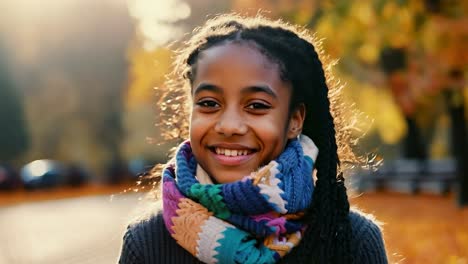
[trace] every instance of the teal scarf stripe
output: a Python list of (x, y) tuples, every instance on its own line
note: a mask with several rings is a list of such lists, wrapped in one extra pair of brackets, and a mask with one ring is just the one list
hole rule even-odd
[(196, 183), (190, 188), (187, 194), (189, 197), (196, 198), (198, 202), (204, 205), (210, 212), (214, 213), (214, 216), (221, 219), (226, 219), (230, 217), (231, 213), (224, 202), (223, 196), (221, 195), (222, 191), (222, 185), (218, 184), (208, 184), (204, 185), (199, 183)]
[(259, 247), (256, 246), (257, 241), (253, 239), (249, 239), (249, 234), (236, 228), (227, 228), (223, 233), (224, 237), (218, 241), (221, 245), (214, 249), (219, 253), (215, 257), (218, 261), (218, 263), (235, 264), (241, 263), (246, 264), (258, 264), (275, 263), (279, 258), (278, 254), (262, 245)]

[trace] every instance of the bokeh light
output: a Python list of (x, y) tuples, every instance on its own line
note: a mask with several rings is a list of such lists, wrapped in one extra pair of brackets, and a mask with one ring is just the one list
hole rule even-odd
[(145, 39), (143, 44), (145, 49), (151, 51), (162, 45), (179, 38), (183, 32), (176, 24), (179, 21), (187, 18), (190, 16), (191, 10), (189, 5), (181, 0), (153, 1), (155, 0), (128, 0), (128, 6), (131, 16), (137, 20), (138, 28)]

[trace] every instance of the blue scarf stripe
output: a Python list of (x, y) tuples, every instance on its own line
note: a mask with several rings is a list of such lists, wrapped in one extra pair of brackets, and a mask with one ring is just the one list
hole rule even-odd
[[(176, 175), (182, 175), (182, 177), (178, 177), (178, 185), (183, 194), (187, 196), (192, 185), (198, 183), (197, 179), (196, 178), (191, 176), (196, 169), (197, 162), (196, 161), (194, 157), (190, 155), (189, 159), (190, 158), (189, 162), (186, 161), (184, 155), (177, 155), (177, 160)], [(190, 154), (185, 154), (188, 155)]]
[(245, 215), (260, 214), (269, 212), (273, 209), (267, 199), (264, 198), (262, 194), (260, 194), (258, 187), (252, 184), (252, 180), (248, 179), (250, 180), (245, 181), (241, 181), (223, 185), (223, 191), (224, 197), (227, 202), (227, 206), (232, 213), (237, 214)]
[[(280, 178), (284, 178), (284, 175), (289, 175), (289, 180), (283, 180), (279, 185), (285, 192), (281, 196), (287, 201), (286, 208), (291, 214), (304, 209), (297, 210), (297, 208), (307, 208), (312, 196), (313, 188), (309, 189), (305, 192), (300, 193), (293, 191), (298, 185), (303, 186), (309, 186), (313, 185), (312, 175), (309, 177), (304, 177), (300, 174), (304, 171), (312, 171), (312, 167), (310, 161), (312, 161), (311, 157), (305, 156), (301, 147), (295, 147), (293, 148), (288, 148), (288, 150), (296, 153), (290, 153), (290, 155), (281, 155), (278, 162), (282, 165)], [(288, 163), (293, 165), (287, 166), (290, 169), (286, 171), (283, 167), (283, 164), (288, 164)], [(300, 142), (295, 140), (289, 144), (293, 145), (300, 145)], [(301, 159), (292, 159), (296, 155), (304, 157)]]
[(286, 222), (285, 227), (287, 231), (287, 233), (293, 233), (302, 229), (303, 226), (301, 222), (291, 220)]

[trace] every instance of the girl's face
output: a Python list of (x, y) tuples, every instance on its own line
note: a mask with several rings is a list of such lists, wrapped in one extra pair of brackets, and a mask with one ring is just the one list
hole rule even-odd
[(193, 153), (203, 169), (218, 183), (226, 183), (239, 180), (275, 158), (284, 150), (287, 140), (296, 137), (300, 132), (304, 118), (304, 108), (299, 109), (289, 116), (289, 104), (291, 97), (291, 88), (289, 84), (281, 80), (278, 66), (249, 44), (228, 43), (223, 45), (212, 47), (202, 52), (198, 58), (196, 74), (192, 86), (192, 98), (193, 104), (190, 127), (190, 139)]

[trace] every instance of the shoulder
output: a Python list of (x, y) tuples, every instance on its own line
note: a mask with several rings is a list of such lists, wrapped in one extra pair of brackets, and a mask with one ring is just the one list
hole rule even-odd
[(388, 263), (386, 253), (385, 246), (382, 234), (381, 227), (382, 223), (378, 222), (372, 215), (361, 212), (356, 209), (350, 210), (349, 216), (352, 232), (351, 243), (352, 249), (355, 253), (355, 258), (357, 263)]
[(168, 263), (171, 259), (172, 263), (194, 263), (190, 261), (193, 257), (176, 243), (167, 230), (165, 226), (161, 212), (159, 212), (145, 219), (140, 220), (129, 225), (124, 235), (122, 249), (120, 256), (119, 263), (122, 264), (159, 263)]
[(152, 217), (129, 224), (125, 233), (123, 237), (123, 243), (119, 261), (120, 264), (135, 264), (144, 263), (149, 248), (153, 246), (153, 237), (158, 233), (162, 234), (161, 231), (160, 217), (157, 215), (152, 216)]

